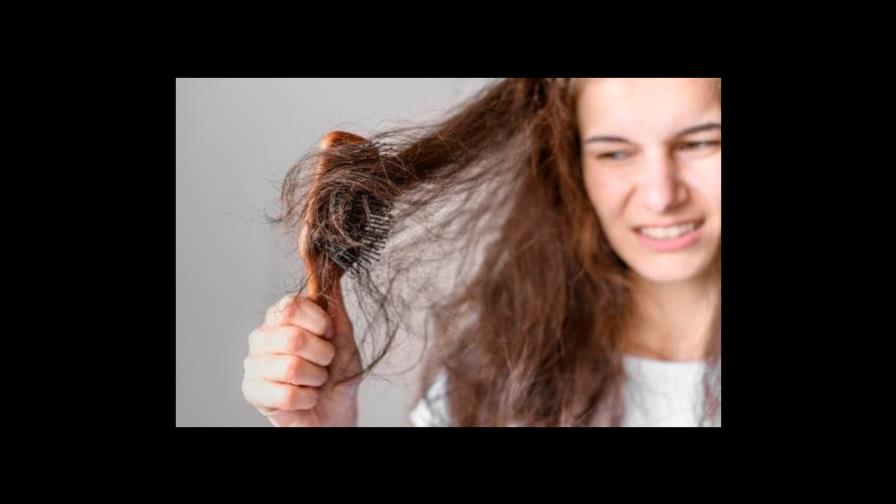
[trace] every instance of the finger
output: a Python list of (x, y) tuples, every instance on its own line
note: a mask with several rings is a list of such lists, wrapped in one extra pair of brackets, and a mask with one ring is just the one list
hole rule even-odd
[(296, 386), (272, 381), (247, 379), (242, 382), (243, 393), (245, 398), (249, 403), (257, 408), (269, 408), (290, 411), (311, 409), (317, 404), (318, 394), (314, 388)]
[(331, 294), (331, 299), (328, 305), (327, 313), (333, 325), (333, 329), (335, 333), (346, 334), (352, 332), (353, 328), (345, 308), (345, 303), (342, 291), (340, 278), (333, 286)]
[(328, 366), (333, 360), (336, 350), (333, 344), (303, 329), (293, 326), (278, 326), (271, 328), (258, 328), (249, 334), (249, 355), (276, 354), (294, 355), (310, 361), (321, 366)]
[(274, 426), (279, 427), (306, 427), (320, 425), (319, 420), (314, 410), (304, 411), (303, 410), (293, 411), (269, 410), (271, 412), (265, 415)]
[(283, 310), (283, 317), (280, 323), (298, 326), (320, 336), (326, 336), (331, 329), (331, 317), (318, 304), (310, 300), (307, 296), (303, 295), (297, 297), (294, 302)]
[(284, 314), (284, 310), (291, 304), (293, 300), (298, 294), (292, 293), (294, 294), (289, 294), (283, 297), (273, 305), (269, 307), (266, 311), (263, 325), (268, 326), (278, 325), (282, 321)]
[(333, 344), (336, 350), (337, 355), (345, 355), (345, 357), (357, 352), (357, 344), (354, 337), (353, 325), (346, 312), (341, 286), (341, 282), (337, 282), (332, 289), (332, 296), (328, 306), (328, 314), (330, 315), (333, 325), (333, 338), (329, 339)]
[(317, 387), (322, 385), (328, 380), (329, 376), (326, 369), (298, 357), (287, 355), (259, 355), (247, 357), (244, 361), (244, 369), (249, 379), (263, 379), (297, 385)]

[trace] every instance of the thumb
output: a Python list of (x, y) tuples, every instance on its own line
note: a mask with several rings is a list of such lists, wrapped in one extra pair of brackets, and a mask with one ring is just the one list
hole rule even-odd
[[(329, 366), (333, 377), (337, 380), (351, 376), (361, 371), (360, 353), (354, 335), (353, 325), (347, 313), (341, 286), (342, 279), (339, 279), (331, 289), (326, 311), (333, 321), (331, 332), (327, 337), (335, 348), (335, 355)], [(332, 386), (334, 382), (329, 382), (328, 386)]]
[(330, 291), (330, 295), (328, 298), (326, 311), (333, 321), (333, 326), (330, 332), (327, 336), (338, 350), (345, 348), (356, 348), (356, 344), (354, 340), (353, 325), (348, 315), (346, 308), (341, 285), (342, 280), (341, 278), (335, 282)]
[(335, 282), (330, 290), (330, 294), (327, 301), (327, 312), (333, 320), (334, 324), (334, 333), (343, 333), (352, 328), (352, 324), (346, 312), (344, 299), (341, 286), (342, 279), (341, 278)]

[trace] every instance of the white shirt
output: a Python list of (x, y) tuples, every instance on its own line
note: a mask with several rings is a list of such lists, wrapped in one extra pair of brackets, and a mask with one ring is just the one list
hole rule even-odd
[[(646, 426), (657, 427), (689, 427), (698, 426), (702, 413), (704, 398), (702, 381), (707, 363), (700, 361), (666, 361), (629, 355), (624, 355), (623, 364), (627, 377), (623, 386), (624, 414), (621, 426), (630, 427)], [(410, 419), (413, 425), (419, 427), (448, 425), (447, 404), (443, 397), (446, 377), (442, 373), (426, 393), (432, 403), (432, 410), (422, 398), (410, 413)], [(720, 417), (711, 425), (720, 426)], [(601, 425), (597, 419), (593, 425)]]

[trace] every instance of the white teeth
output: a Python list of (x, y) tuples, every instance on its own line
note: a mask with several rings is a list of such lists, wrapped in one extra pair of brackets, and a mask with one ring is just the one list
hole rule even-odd
[(640, 229), (641, 233), (649, 237), (657, 239), (667, 239), (676, 238), (691, 231), (696, 227), (696, 223), (690, 223), (678, 226), (671, 226), (662, 228), (650, 227), (644, 227)]

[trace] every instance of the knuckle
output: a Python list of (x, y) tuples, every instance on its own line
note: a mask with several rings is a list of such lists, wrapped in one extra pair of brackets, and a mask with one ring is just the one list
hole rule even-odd
[(265, 318), (269, 321), (275, 319), (276, 317), (282, 309), (278, 303), (268, 307), (265, 313)]
[(280, 299), (275, 303), (273, 305), (269, 306), (265, 313), (265, 317), (267, 321), (272, 321), (278, 319), (289, 305), (292, 300), (295, 296), (294, 294), (288, 294)]
[(300, 359), (292, 357), (288, 357), (285, 366), (285, 376), (284, 378), (288, 381), (292, 382), (296, 380), (300, 374), (302, 370), (302, 363)]
[(288, 350), (292, 349), (294, 343), (296, 328), (289, 326), (282, 326), (276, 329), (274, 341), (279, 350)]
[(284, 387), (280, 399), (278, 403), (279, 409), (283, 409), (290, 410), (295, 408), (297, 398), (297, 394), (298, 390), (294, 387)]
[(293, 293), (289, 293), (291, 294), (284, 295), (275, 305), (276, 308), (282, 309), (289, 305), (297, 296)]
[(289, 344), (289, 348), (294, 351), (297, 352), (304, 350), (307, 345), (309, 340), (308, 336), (305, 332), (298, 328), (291, 328), (291, 332)]

